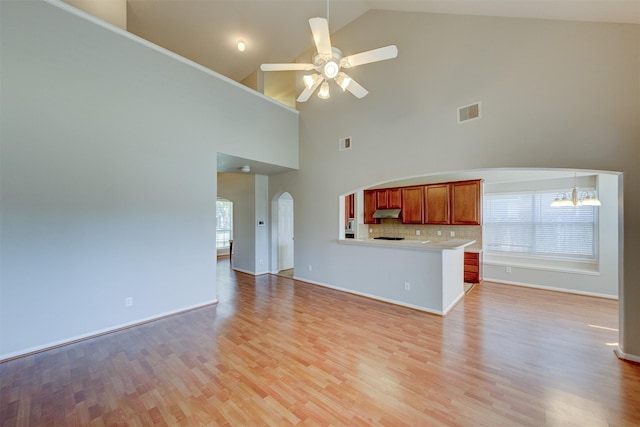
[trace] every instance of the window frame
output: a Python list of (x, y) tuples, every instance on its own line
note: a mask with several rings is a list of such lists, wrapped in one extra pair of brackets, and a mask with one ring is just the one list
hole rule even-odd
[[(216, 250), (224, 250), (230, 248), (230, 240), (233, 240), (233, 202), (227, 199), (218, 197), (216, 201)], [(220, 211), (219, 203), (229, 204), (228, 214), (226, 213), (223, 215), (219, 215)], [(223, 227), (219, 228), (222, 219), (228, 216), (229, 220), (229, 227)], [(223, 238), (219, 238), (219, 234), (223, 234)]]

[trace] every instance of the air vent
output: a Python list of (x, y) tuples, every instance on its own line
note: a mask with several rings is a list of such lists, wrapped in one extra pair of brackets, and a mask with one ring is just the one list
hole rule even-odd
[(351, 137), (344, 137), (346, 138), (341, 138), (339, 141), (339, 150), (342, 151), (350, 149), (352, 146), (352, 141)]
[(476, 103), (472, 104), (461, 107), (458, 108), (458, 124), (460, 124), (472, 120), (478, 119), (482, 117), (481, 112), (481, 102)]

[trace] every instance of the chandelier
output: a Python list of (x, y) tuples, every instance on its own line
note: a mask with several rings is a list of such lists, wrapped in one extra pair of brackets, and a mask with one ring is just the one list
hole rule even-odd
[(550, 207), (581, 206), (601, 206), (601, 201), (596, 197), (595, 192), (579, 192), (575, 185), (570, 193), (564, 193), (558, 194), (551, 204)]

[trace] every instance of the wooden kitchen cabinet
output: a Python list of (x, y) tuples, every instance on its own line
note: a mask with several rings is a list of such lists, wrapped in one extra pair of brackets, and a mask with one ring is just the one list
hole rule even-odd
[(355, 197), (356, 197), (355, 193), (354, 193), (347, 196), (348, 200), (347, 206), (348, 212), (348, 218), (355, 218)]
[(345, 197), (345, 227), (348, 227), (349, 223), (349, 219), (351, 219), (355, 218), (355, 194), (350, 194), (346, 196)]
[(456, 225), (481, 225), (481, 208), (482, 180), (471, 180), (466, 181), (452, 182), (406, 187), (369, 190), (364, 190), (364, 223), (369, 224), (379, 224), (380, 220), (373, 218), (373, 213), (378, 209), (401, 209), (402, 223), (407, 224)]
[(401, 188), (390, 188), (386, 189), (376, 189), (376, 205), (377, 209), (398, 209), (402, 208)]
[(364, 224), (376, 224), (380, 221), (372, 217), (377, 208), (377, 199), (376, 190), (364, 190)]
[(387, 190), (387, 207), (390, 209), (402, 209), (402, 192), (401, 188), (391, 188)]
[(379, 190), (375, 190), (376, 196), (376, 208), (379, 209), (387, 209), (388, 207), (388, 193), (387, 189), (377, 189)]
[(401, 215), (403, 224), (423, 224), (423, 202), (424, 194), (423, 186), (418, 186), (416, 187), (405, 187), (401, 189), (402, 199), (402, 208)]
[(425, 224), (450, 224), (450, 184), (436, 184), (434, 185), (428, 185), (424, 187), (424, 202), (425, 206), (424, 221)]
[(450, 225), (481, 225), (481, 180), (474, 180), (472, 181), (463, 181), (450, 183), (450, 192), (451, 198), (450, 211)]
[(471, 283), (479, 283), (482, 279), (482, 270), (481, 253), (473, 252), (464, 252), (464, 282)]

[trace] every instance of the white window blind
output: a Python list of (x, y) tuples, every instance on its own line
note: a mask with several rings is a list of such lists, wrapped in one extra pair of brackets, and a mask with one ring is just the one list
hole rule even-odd
[(592, 206), (564, 207), (551, 207), (550, 204), (562, 190), (550, 192), (484, 193), (484, 211), (485, 221), (483, 239), (486, 250), (505, 253), (524, 254), (545, 257), (595, 260), (597, 255), (597, 210)]

